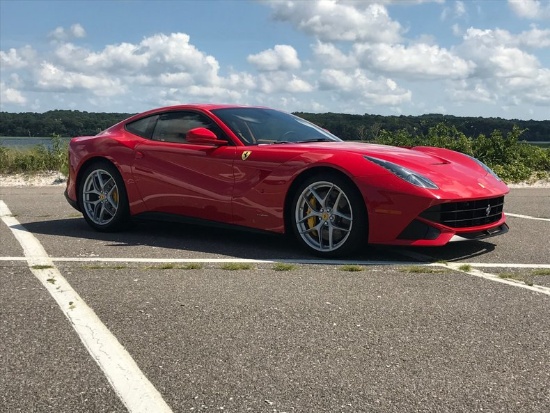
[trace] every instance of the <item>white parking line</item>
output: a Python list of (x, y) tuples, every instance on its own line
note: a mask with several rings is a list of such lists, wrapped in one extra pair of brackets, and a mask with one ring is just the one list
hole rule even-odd
[[(384, 265), (441, 265), (438, 263), (431, 263), (434, 258), (424, 255), (413, 254), (420, 261), (426, 261), (426, 263), (415, 261), (382, 261), (360, 260), (337, 260), (315, 259), (252, 259), (230, 258), (143, 258), (105, 257), (49, 257), (51, 261), (56, 262), (108, 263), (134, 263), (138, 264), (143, 263), (153, 264), (166, 263), (180, 264), (191, 263), (208, 263), (212, 264), (221, 263), (247, 263), (270, 264), (278, 263), (324, 265), (363, 265), (367, 266)], [(459, 262), (458, 265), (469, 265), (476, 268), (512, 268), (535, 269), (550, 269), (550, 264), (495, 263), (471, 262)], [(23, 257), (7, 256), (3, 257), (0, 256), (0, 261), (27, 261), (29, 258)], [(412, 253), (408, 251), (406, 255), (413, 257)]]
[(550, 265), (544, 264), (510, 264), (470, 263), (466, 262), (444, 263), (434, 263), (434, 258), (427, 255), (418, 253), (411, 251), (401, 251), (401, 254), (426, 263), (423, 265), (440, 266), (438, 267), (448, 268), (474, 276), (501, 283), (542, 293), (550, 296), (550, 288), (542, 286), (534, 285), (533, 286), (512, 280), (501, 278), (497, 275), (484, 272), (474, 268), (472, 269), (466, 270), (467, 266), (474, 267), (513, 268), (522, 268), (545, 269), (550, 268)]
[(435, 264), (438, 266), (446, 268), (451, 268), (457, 271), (463, 272), (470, 275), (501, 283), (533, 291), (544, 294), (550, 296), (550, 288), (538, 285), (529, 285), (519, 281), (511, 280), (506, 278), (502, 278), (497, 275), (485, 272), (479, 270), (474, 268), (466, 270), (462, 267), (470, 264), (456, 263), (447, 263), (445, 264)]
[(63, 277), (38, 240), (17, 221), (12, 215), (6, 204), (0, 199), (0, 216), (2, 220), (10, 229), (24, 250), (25, 259), (32, 272), (55, 300), (72, 325), (92, 357), (103, 371), (115, 392), (131, 413), (145, 413), (152, 412), (167, 413), (172, 411), (158, 392), (141, 371), (130, 355), (101, 321), (93, 311)]
[(537, 220), (550, 222), (550, 220), (549, 218), (545, 218), (535, 217), (524, 215), (511, 213), (505, 212), (506, 216), (520, 218), (532, 220)]
[[(200, 263), (214, 264), (219, 263), (247, 263), (270, 264), (277, 263), (333, 265), (357, 265), (372, 266), (377, 265), (412, 266), (434, 266), (448, 268), (471, 275), (506, 284), (550, 295), (550, 288), (536, 285), (530, 286), (517, 281), (500, 278), (499, 276), (481, 271), (476, 268), (507, 268), (530, 269), (550, 269), (550, 264), (528, 264), (506, 263), (474, 263), (466, 262), (444, 263), (433, 263), (432, 257), (408, 251), (402, 254), (424, 262), (412, 261), (375, 261), (353, 260), (275, 259), (260, 259), (216, 258), (177, 259), (141, 258), (112, 258), (90, 257), (71, 258), (61, 257), (57, 258), (53, 257), (49, 258), (54, 262), (111, 263), (140, 264), (171, 263), (169, 264)], [(0, 261), (19, 261), (28, 259), (20, 257), (0, 257)], [(462, 266), (469, 266), (473, 269), (466, 271)]]

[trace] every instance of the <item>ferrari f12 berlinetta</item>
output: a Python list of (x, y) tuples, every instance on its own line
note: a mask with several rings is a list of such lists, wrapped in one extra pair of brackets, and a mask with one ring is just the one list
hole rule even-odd
[(268, 108), (207, 104), (164, 107), (133, 116), (96, 135), (72, 138), (69, 147), (70, 172), (65, 195), (70, 204), (81, 212), (90, 226), (100, 231), (119, 231), (133, 218), (182, 219), (230, 225), (293, 235), (310, 252), (325, 257), (349, 255), (368, 244), (427, 246), (441, 246), (456, 240), (474, 240), (505, 233), (508, 229), (503, 211), (504, 197), (510, 190), (487, 166), (472, 157), (446, 149), (431, 147), (404, 148), (363, 143), (346, 142), (297, 116)]

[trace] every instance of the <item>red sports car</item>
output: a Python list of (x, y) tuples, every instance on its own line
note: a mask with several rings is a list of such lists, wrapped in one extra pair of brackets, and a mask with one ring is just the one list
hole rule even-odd
[(326, 258), (347, 255), (368, 244), (440, 246), (454, 240), (479, 239), (508, 232), (502, 205), (508, 188), (488, 167), (476, 159), (454, 151), (432, 147), (404, 148), (370, 144), (345, 142), (323, 129), (293, 115), (268, 108), (227, 105), (182, 105), (156, 109), (133, 116), (94, 136), (72, 138), (69, 148), (70, 172), (65, 195), (70, 204), (81, 212), (90, 226), (100, 231), (120, 230), (134, 217), (205, 221), (279, 233), (291, 233), (310, 252)]

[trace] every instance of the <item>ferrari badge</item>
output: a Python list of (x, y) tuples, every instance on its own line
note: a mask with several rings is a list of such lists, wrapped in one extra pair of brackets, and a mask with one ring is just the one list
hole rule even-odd
[(244, 151), (241, 156), (241, 157), (243, 161), (247, 160), (251, 153), (251, 151)]

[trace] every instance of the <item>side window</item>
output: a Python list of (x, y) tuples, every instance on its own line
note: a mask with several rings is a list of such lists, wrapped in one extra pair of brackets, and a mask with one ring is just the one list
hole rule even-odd
[(145, 118), (139, 119), (126, 125), (126, 130), (134, 134), (147, 139), (151, 139), (152, 133), (156, 122), (158, 118), (158, 114), (153, 116), (150, 116)]
[(170, 112), (160, 115), (152, 137), (153, 140), (169, 142), (185, 142), (187, 133), (190, 130), (195, 128), (202, 127), (212, 130), (219, 137), (222, 132), (218, 126), (211, 120), (203, 114), (190, 112)]

